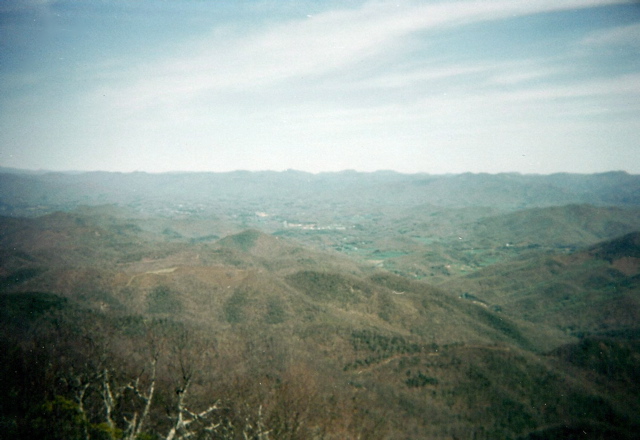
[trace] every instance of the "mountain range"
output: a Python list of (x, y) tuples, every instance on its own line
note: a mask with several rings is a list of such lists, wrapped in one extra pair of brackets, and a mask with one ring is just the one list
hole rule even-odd
[(5, 170), (0, 176), (0, 319), (2, 338), (0, 425), (11, 438), (112, 438), (443, 439), (464, 438), (487, 439), (633, 438), (640, 427), (640, 334), (639, 319), (640, 235), (638, 177), (626, 174), (527, 176), (513, 174), (440, 176), (350, 172), (313, 175), (302, 172), (201, 174), (25, 173)]

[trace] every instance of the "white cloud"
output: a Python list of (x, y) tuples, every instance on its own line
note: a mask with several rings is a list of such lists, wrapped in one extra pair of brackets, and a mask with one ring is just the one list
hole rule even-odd
[(417, 68), (407, 72), (396, 72), (380, 75), (359, 81), (350, 85), (354, 87), (371, 88), (376, 89), (410, 87), (420, 83), (430, 82), (445, 79), (451, 80), (453, 78), (467, 76), (486, 72), (495, 68), (494, 66), (482, 65), (453, 65), (444, 67), (440, 66), (428, 66)]
[[(173, 169), (300, 168), (313, 170), (351, 168), (368, 169), (393, 168), (405, 171), (452, 171), (447, 160), (455, 158), (457, 171), (499, 170), (492, 159), (511, 146), (530, 151), (540, 149), (539, 157), (551, 157), (559, 144), (586, 145), (606, 136), (622, 138), (638, 126), (630, 123), (614, 134), (599, 116), (623, 112), (636, 116), (640, 110), (640, 74), (599, 78), (578, 71), (589, 53), (557, 53), (498, 60), (459, 53), (429, 56), (429, 37), (467, 24), (564, 9), (587, 7), (620, 2), (605, 0), (489, 0), (430, 3), (413, 1), (365, 3), (357, 8), (326, 12), (307, 17), (249, 29), (232, 22), (188, 43), (175, 41), (161, 58), (126, 58), (81, 62), (59, 94), (41, 94), (48, 86), (37, 87), (37, 78), (22, 83), (22, 99), (4, 99), (13, 103), (9, 127), (20, 126), (24, 133), (19, 144), (65, 146), (55, 152), (60, 161), (76, 160), (80, 169), (84, 157), (93, 157), (93, 168), (168, 170)], [(628, 40), (636, 26), (591, 35), (581, 43), (585, 46)], [(475, 149), (490, 151), (485, 157)], [(571, 50), (571, 41), (560, 40)], [(594, 136), (596, 126), (602, 134)]]
[(585, 37), (581, 42), (582, 45), (587, 46), (612, 46), (629, 45), (640, 49), (640, 24), (633, 24), (631, 25), (621, 26), (594, 32)]
[(569, 73), (571, 69), (567, 67), (552, 66), (543, 66), (548, 63), (544, 60), (539, 60), (536, 62), (529, 62), (512, 64), (505, 69), (496, 69), (488, 82), (492, 84), (504, 86), (514, 86), (535, 81)]
[[(292, 81), (339, 73), (344, 69), (370, 59), (393, 56), (394, 48), (402, 48), (403, 38), (417, 31), (425, 31), (475, 22), (497, 20), (514, 16), (616, 3), (621, 2), (612, 0), (502, 0), (486, 1), (462, 1), (425, 4), (418, 2), (370, 2), (357, 9), (324, 12), (305, 19), (289, 21), (245, 36), (231, 32), (213, 32), (197, 47), (184, 47), (181, 55), (172, 54), (166, 59), (142, 64), (128, 71), (120, 84), (112, 84), (98, 90), (96, 94), (110, 94), (118, 104), (119, 111), (129, 109), (135, 112), (147, 106), (176, 105), (206, 93), (253, 90)], [(418, 77), (386, 78), (388, 82), (419, 79), (419, 75), (438, 76), (438, 72), (418, 74)]]
[(310, 105), (297, 107), (294, 111), (281, 114), (294, 126), (320, 137), (334, 133), (354, 133), (368, 139), (372, 133), (387, 142), (399, 137), (412, 138), (429, 132), (430, 136), (456, 132), (491, 131), (506, 131), (514, 133), (526, 127), (569, 124), (575, 130), (576, 123), (583, 124), (579, 117), (619, 112), (640, 112), (640, 74), (634, 74), (588, 81), (572, 85), (541, 86), (510, 90), (494, 88), (478, 89), (472, 92), (465, 92), (424, 96), (411, 103), (392, 103), (346, 108), (324, 107), (320, 108)]

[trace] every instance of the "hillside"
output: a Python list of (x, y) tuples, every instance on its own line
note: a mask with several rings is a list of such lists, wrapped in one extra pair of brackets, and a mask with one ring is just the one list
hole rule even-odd
[[(334, 247), (352, 256), (379, 263), (384, 267), (402, 275), (426, 280), (432, 283), (447, 282), (457, 276), (465, 276), (490, 265), (543, 254), (564, 253), (640, 229), (640, 208), (597, 207), (592, 205), (565, 205), (567, 206), (525, 209), (514, 212), (501, 212), (494, 208), (461, 208), (451, 209), (423, 205), (395, 217), (388, 215), (384, 216), (385, 220), (363, 224), (362, 229), (357, 231), (349, 231), (350, 240)], [(357, 252), (344, 244), (356, 243)]]
[[(606, 260), (612, 263), (624, 261), (628, 261), (633, 266), (640, 257), (640, 232), (633, 232), (620, 237), (606, 242), (600, 243), (589, 248), (588, 252), (596, 258)], [(637, 273), (637, 269), (630, 268), (631, 273)]]
[(0, 423), (11, 438), (114, 439), (118, 438), (329, 439), (448, 439), (633, 438), (639, 427), (640, 332), (638, 326), (639, 228), (638, 177), (622, 173), (541, 176), (468, 174), (443, 176), (345, 172), (340, 173), (262, 172), (144, 174), (140, 173), (26, 173), (12, 169), (0, 175), (0, 299), (0, 339), (5, 356), (0, 363)]
[[(632, 438), (638, 427), (637, 376), (633, 360), (639, 354), (634, 334), (637, 317), (637, 234), (568, 254), (539, 256), (481, 268), (467, 277), (438, 287), (390, 272), (359, 258), (252, 229), (225, 234), (217, 219), (204, 228), (203, 217), (193, 217), (197, 229), (188, 229), (189, 218), (162, 218), (106, 208), (84, 209), (70, 213), (54, 213), (36, 218), (0, 218), (1, 278), (1, 322), (4, 358), (0, 369), (3, 379), (0, 413), (13, 438), (119, 438), (140, 432), (153, 438), (166, 438), (173, 428), (179, 435), (214, 430), (216, 438), (264, 438), (267, 430), (273, 438), (386, 438), (546, 438), (559, 432), (588, 432), (591, 438)], [(563, 284), (572, 285), (573, 303), (559, 307), (550, 303)], [(167, 234), (164, 226), (178, 219), (187, 235)], [(593, 344), (607, 347), (610, 358), (594, 358)], [(515, 282), (529, 289), (512, 292)], [(193, 240), (199, 233), (210, 239)]]
[(471, 234), (479, 242), (485, 244), (509, 244), (515, 246), (523, 246), (532, 245), (557, 248), (588, 245), (608, 238), (612, 238), (640, 228), (640, 211), (636, 209), (627, 209), (607, 207), (596, 207), (592, 205), (566, 205), (568, 206), (529, 209), (495, 217), (485, 218), (478, 222), (473, 228)]
[(490, 266), (469, 275), (443, 284), (442, 288), (478, 298), (491, 307), (509, 316), (516, 317), (539, 324), (549, 325), (574, 334), (639, 334), (638, 323), (640, 304), (638, 293), (640, 277), (640, 253), (638, 236), (636, 232), (570, 253), (531, 257)]

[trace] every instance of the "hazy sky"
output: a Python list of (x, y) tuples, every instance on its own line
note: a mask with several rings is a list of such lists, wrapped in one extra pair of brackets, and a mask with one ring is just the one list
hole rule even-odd
[(640, 174), (640, 2), (604, 0), (362, 1), (276, 0), (271, 1), (5, 0), (0, 2), (0, 166), (50, 170), (166, 171), (177, 170), (226, 171), (235, 169), (329, 171), (348, 169), (439, 173), (516, 171), (526, 173), (625, 171)]

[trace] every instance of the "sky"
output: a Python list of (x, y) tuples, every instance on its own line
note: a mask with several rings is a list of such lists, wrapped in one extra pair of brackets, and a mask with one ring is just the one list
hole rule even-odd
[(165, 172), (169, 171), (298, 170), (312, 172), (393, 170), (405, 173), (517, 172), (545, 174), (559, 172), (588, 173), (621, 170), (640, 175), (640, 2), (625, 0), (468, 0), (412, 1), (238, 0), (232, 1), (170, 0), (4, 0), (0, 2), (0, 166), (36, 170), (84, 170)]

